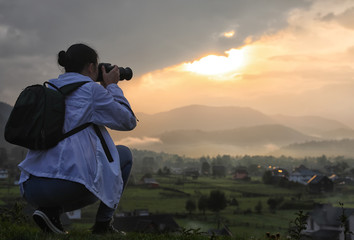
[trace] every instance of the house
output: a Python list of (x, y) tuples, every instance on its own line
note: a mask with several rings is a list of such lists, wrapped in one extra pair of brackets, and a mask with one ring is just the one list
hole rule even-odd
[(346, 185), (351, 184), (351, 186), (354, 182), (353, 178), (349, 177), (340, 177), (335, 174), (331, 174), (333, 175), (329, 176), (329, 179), (333, 181), (334, 184), (339, 185)]
[(152, 178), (143, 178), (142, 181), (142, 185), (143, 185), (149, 188), (157, 188), (159, 187), (159, 183), (154, 179)]
[(140, 216), (136, 216), (114, 217), (114, 227), (121, 231), (128, 232), (156, 233), (177, 232), (180, 228), (171, 215), (167, 214), (158, 214), (154, 215)]
[(193, 178), (194, 179), (198, 178), (199, 176), (199, 170), (196, 168), (186, 168), (184, 171), (184, 175), (188, 177), (189, 176)]
[(320, 172), (315, 170), (311, 170), (304, 166), (305, 165), (301, 165), (297, 168), (295, 168), (295, 170), (291, 173), (289, 177), (289, 181), (300, 183), (300, 184), (307, 185), (307, 182), (315, 175), (319, 175), (320, 173)]
[[(329, 204), (318, 204), (309, 214), (307, 221), (307, 227), (302, 233), (302, 235), (310, 237), (310, 239), (315, 240), (354, 240), (354, 235), (348, 233), (354, 231), (354, 209), (335, 207)], [(348, 232), (347, 236), (344, 236), (344, 228), (340, 219), (343, 214), (343, 210), (346, 217), (347, 217), (347, 221), (344, 223), (348, 229)]]
[(235, 170), (233, 177), (234, 180), (248, 180), (249, 178), (247, 169), (244, 167), (237, 167)]
[(314, 194), (329, 192), (333, 192), (334, 186), (334, 185), (333, 181), (328, 178), (327, 176), (319, 175), (315, 175), (307, 182), (308, 190), (311, 193), (316, 193)]
[(171, 173), (179, 175), (182, 175), (183, 173), (183, 169), (181, 168), (176, 168), (172, 167), (170, 168), (171, 172)]
[(289, 177), (289, 173), (286, 169), (282, 168), (275, 168), (271, 170), (272, 176), (276, 178), (287, 178)]
[(0, 179), (7, 179), (8, 177), (8, 170), (4, 169), (0, 169)]

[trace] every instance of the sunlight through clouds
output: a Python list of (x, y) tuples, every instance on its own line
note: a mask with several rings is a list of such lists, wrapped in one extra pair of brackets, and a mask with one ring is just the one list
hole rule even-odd
[[(165, 110), (193, 103), (209, 105), (237, 105), (248, 106), (271, 113), (310, 115), (316, 114), (331, 117), (335, 116), (346, 122), (354, 122), (354, 115), (348, 113), (348, 102), (354, 102), (352, 94), (348, 95), (346, 89), (353, 85), (354, 67), (353, 48), (354, 30), (347, 25), (348, 19), (354, 19), (354, 15), (347, 15), (354, 7), (354, 2), (344, 1), (341, 7), (328, 7), (336, 4), (329, 1), (316, 2), (310, 9), (296, 9), (288, 13), (288, 25), (275, 33), (266, 33), (261, 36), (248, 36), (244, 41), (244, 45), (229, 49), (222, 54), (215, 54), (205, 55), (192, 61), (185, 62), (146, 74), (141, 79), (139, 89), (134, 88), (132, 93), (159, 103), (155, 108), (153, 112)], [(136, 103), (142, 109), (151, 108), (150, 102)], [(330, 89), (339, 89), (336, 93)]]
[(234, 30), (230, 30), (232, 31), (224, 32), (223, 35), (224, 37), (229, 38), (233, 37), (235, 35), (235, 31)]
[(220, 75), (227, 74), (232, 72), (234, 73), (238, 71), (244, 64), (245, 58), (245, 51), (242, 49), (231, 49), (231, 50), (224, 52), (228, 55), (226, 56), (209, 55), (198, 60), (191, 62), (183, 64), (183, 68), (187, 71), (193, 72), (198, 74), (207, 75)]

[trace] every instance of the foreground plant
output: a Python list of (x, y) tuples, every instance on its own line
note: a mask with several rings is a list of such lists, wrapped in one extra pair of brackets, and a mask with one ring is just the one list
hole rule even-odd
[(301, 232), (306, 229), (307, 225), (307, 220), (308, 216), (307, 212), (305, 215), (304, 212), (301, 210), (299, 210), (296, 214), (295, 212), (296, 217), (295, 220), (290, 222), (289, 233), (290, 239), (293, 240), (300, 240), (302, 236)]

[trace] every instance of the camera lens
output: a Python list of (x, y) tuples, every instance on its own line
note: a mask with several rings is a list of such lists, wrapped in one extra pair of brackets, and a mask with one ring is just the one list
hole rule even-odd
[[(132, 69), (128, 67), (125, 68), (121, 67), (117, 67), (119, 68), (120, 76), (120, 80), (129, 80), (132, 78), (133, 74)], [(102, 66), (104, 66), (107, 73), (111, 71), (114, 67), (114, 65), (112, 65), (109, 63), (100, 63), (98, 66), (98, 72), (99, 70), (97, 81), (99, 82), (103, 81)]]
[(127, 68), (119, 67), (120, 76), (120, 80), (130, 80), (132, 78), (133, 74), (133, 73), (131, 69), (132, 68), (126, 67)]

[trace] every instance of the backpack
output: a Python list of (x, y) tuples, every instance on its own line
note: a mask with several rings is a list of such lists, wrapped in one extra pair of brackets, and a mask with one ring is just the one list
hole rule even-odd
[[(43, 85), (37, 84), (26, 87), (19, 95), (5, 127), (5, 138), (7, 142), (33, 150), (45, 150), (54, 147), (62, 140), (82, 130), (93, 123), (86, 123), (73, 129), (67, 133), (63, 133), (63, 128), (65, 116), (65, 97), (87, 82), (79, 82), (66, 85), (58, 89), (54, 84), (47, 82), (43, 83)], [(48, 88), (46, 85), (47, 83), (55, 89)]]

